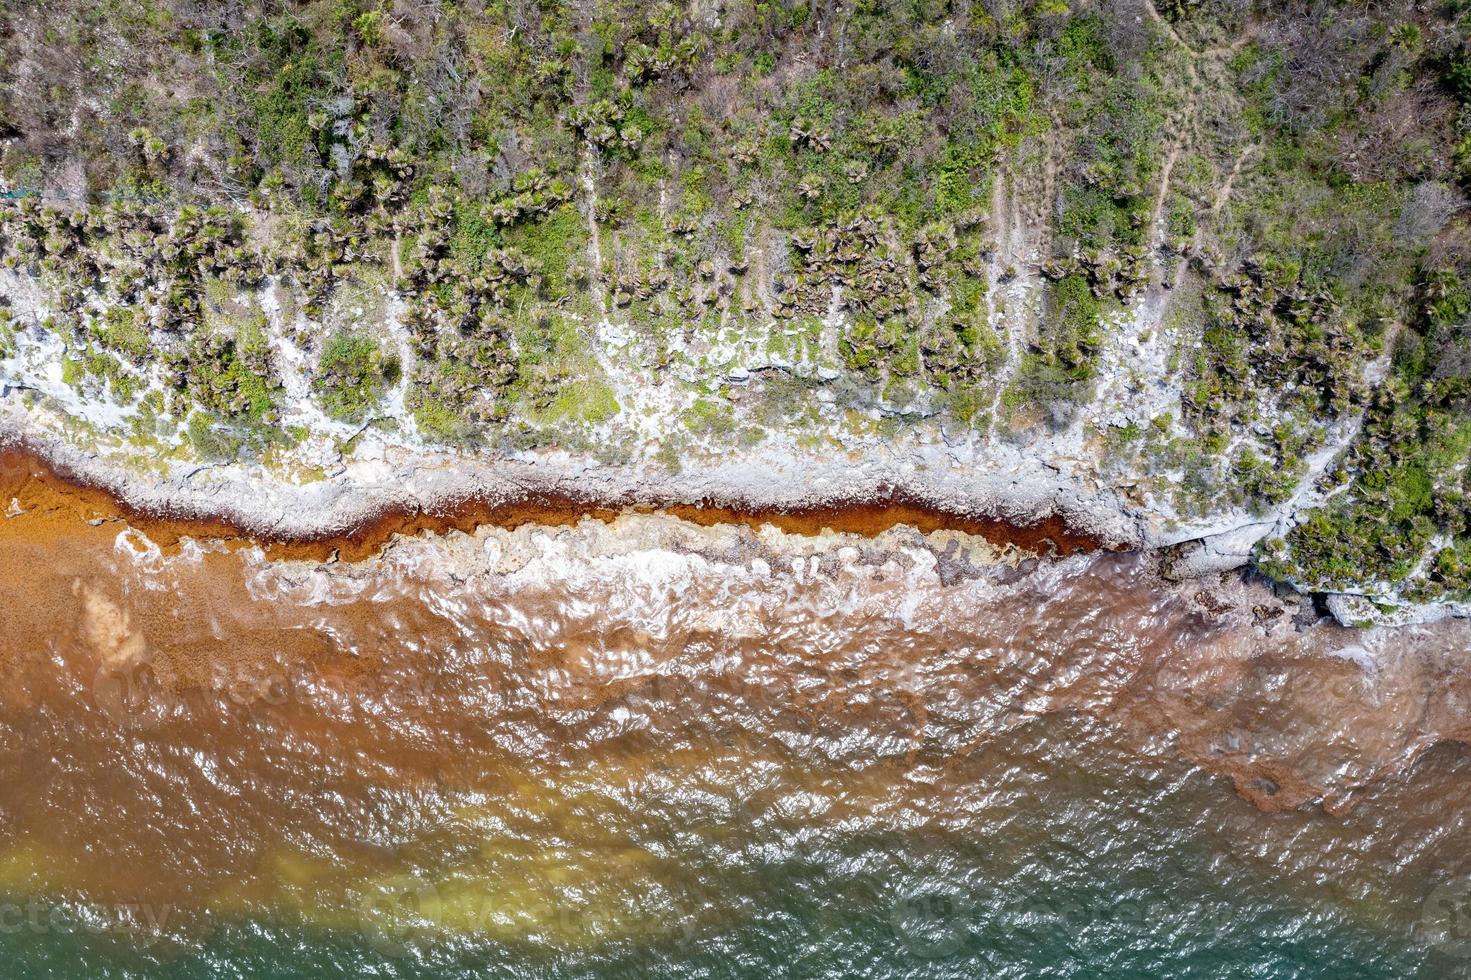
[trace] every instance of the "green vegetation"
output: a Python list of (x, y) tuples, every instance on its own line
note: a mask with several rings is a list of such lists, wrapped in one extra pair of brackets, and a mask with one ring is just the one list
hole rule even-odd
[(1072, 274), (1052, 284), (1048, 292), (1041, 334), (1037, 347), (1024, 358), (1015, 383), (1004, 395), (1008, 406), (1035, 405), (1050, 408), (1053, 424), (1065, 421), (1073, 406), (1086, 399), (1094, 372), (1093, 357), (1102, 342), (1102, 321), (1104, 306), (1082, 275)]
[[(1146, 475), (1146, 491), (1190, 514), (1230, 504), (1264, 514), (1289, 499), (1332, 433), (1363, 431), (1320, 481), (1323, 504), (1263, 557), (1277, 573), (1318, 587), (1398, 585), (1423, 595), (1471, 595), (1471, 533), (1462, 514), (1471, 439), (1471, 220), (1471, 6), (1313, 0), (1291, 5), (1206, 0), (764, 3), (383, 3), (378, 0), (298, 0), (241, 6), (150, 0), (60, 1), (7, 7), (0, 39), (0, 171), (13, 195), (0, 202), (0, 262), (43, 285), (68, 384), (131, 404), (159, 377), (163, 404), (137, 408), (140, 434), (175, 425), (202, 457), (223, 458), (280, 444), (281, 383), (257, 289), (274, 283), (288, 340), (317, 358), (308, 382), (329, 416), (364, 423), (400, 381), (420, 438), (459, 445), (608, 445), (621, 407), (594, 348), (594, 324), (608, 316), (630, 335), (632, 368), (695, 395), (675, 441), (755, 440), (747, 409), (788, 427), (882, 413), (885, 422), (939, 411), (941, 424), (1026, 438), (1048, 427), (1097, 426), (1111, 466)], [(1168, 417), (1107, 425), (1079, 409), (1099, 396), (1101, 363), (1129, 370), (1141, 310), (1158, 315), (1167, 382), (1184, 393)], [(720, 398), (712, 377), (739, 347), (794, 372), (764, 372), (747, 407)], [(391, 295), (413, 354), (409, 376), (375, 333)]]
[(136, 364), (144, 363), (150, 355), (151, 339), (137, 309), (125, 307), (111, 307), (102, 316), (96, 328), (96, 338), (99, 345), (122, 356)]
[(618, 414), (620, 407), (613, 390), (604, 382), (594, 379), (575, 381), (565, 386), (542, 414), (548, 422), (571, 421), (584, 422), (595, 425), (608, 421)]
[(337, 333), (328, 340), (321, 353), (315, 385), (326, 414), (334, 419), (354, 423), (363, 421), (383, 397), (387, 388), (397, 384), (400, 374), (400, 364), (397, 355), (385, 354), (380, 344), (368, 337)]
[(1264, 558), (1274, 573), (1317, 587), (1347, 587), (1372, 590), (1401, 585), (1413, 597), (1471, 599), (1471, 569), (1465, 560), (1471, 553), (1471, 528), (1466, 521), (1467, 464), (1471, 457), (1471, 291), (1463, 278), (1445, 273), (1431, 276), (1419, 293), (1420, 316), (1406, 327), (1395, 354), (1391, 376), (1367, 406), (1364, 431), (1333, 475), (1340, 491), (1284, 539), (1268, 542)]
[(729, 404), (715, 399), (701, 397), (683, 413), (682, 418), (691, 433), (696, 436), (712, 436), (717, 438), (727, 436), (734, 432), (737, 424)]

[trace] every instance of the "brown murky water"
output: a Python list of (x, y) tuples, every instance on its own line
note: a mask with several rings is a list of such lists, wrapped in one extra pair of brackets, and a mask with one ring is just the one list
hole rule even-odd
[(874, 537), (696, 525), (659, 514), (394, 538), (378, 556), (357, 562), (281, 561), (244, 542), (156, 541), (118, 519), (89, 523), (74, 499), (35, 489), (0, 517), (0, 898), (0, 950), (27, 975), (433, 975), (1091, 975), (1450, 976), (1471, 958), (1467, 810), (1471, 695), (1463, 624), (1361, 634), (1319, 622), (1308, 607), (1241, 578), (1167, 589), (1138, 555), (1024, 559), (967, 534), (896, 527)]

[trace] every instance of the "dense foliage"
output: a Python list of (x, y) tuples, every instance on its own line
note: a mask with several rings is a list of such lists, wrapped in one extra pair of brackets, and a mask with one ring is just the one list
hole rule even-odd
[[(1162, 298), (1180, 411), (1094, 433), (1121, 470), (1143, 471), (1183, 514), (1229, 501), (1259, 512), (1290, 499), (1332, 431), (1363, 430), (1323, 479), (1329, 501), (1271, 548), (1277, 572), (1316, 586), (1370, 589), (1413, 578), (1427, 595), (1471, 591), (1471, 543), (1464, 514), (1471, 362), (1464, 188), (1471, 179), (1471, 17), (1466, 4), (1316, 0), (788, 0), (712, 2), (367, 0), (203, 4), (185, 0), (6, 0), (0, 37), (0, 168), (10, 191), (3, 240), (6, 265), (51, 283), (71, 382), (141, 406), (139, 438), (177, 417), (202, 455), (266, 450), (293, 437), (275, 418), (282, 390), (253, 291), (269, 285), (321, 328), (297, 335), (326, 414), (351, 424), (370, 422), (403, 372), (417, 434), (434, 442), (568, 443), (623, 411), (590, 338), (599, 318), (630, 324), (653, 382), (705, 372), (691, 338), (753, 337), (778, 360), (801, 361), (832, 330), (838, 406), (882, 405), (1008, 439), (1076, 424), (1098, 389), (1100, 354), (1150, 297)], [(738, 438), (731, 403), (715, 383), (697, 382), (684, 417), (695, 437)], [(387, 293), (402, 303), (403, 358), (382, 328)], [(771, 383), (770, 412), (794, 420), (792, 383)]]

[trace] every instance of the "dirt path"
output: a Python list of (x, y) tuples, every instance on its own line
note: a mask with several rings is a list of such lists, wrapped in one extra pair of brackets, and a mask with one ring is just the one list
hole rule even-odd
[[(1231, 170), (1217, 191), (1205, 221), (1198, 222), (1192, 241), (1191, 252), (1198, 252), (1202, 246), (1207, 225), (1213, 225), (1229, 202), (1235, 183), (1243, 171), (1248, 161), (1260, 148), (1260, 144), (1248, 144), (1238, 156)], [(1173, 281), (1178, 282), (1184, 272), (1189, 260), (1189, 254), (1180, 256), (1177, 262)]]
[(597, 193), (592, 154), (590, 150), (586, 150), (581, 171), (581, 184), (586, 197), (586, 223), (589, 236), (589, 257), (593, 266), (589, 279), (589, 284), (600, 313), (606, 315), (608, 310), (602, 288), (603, 259), (596, 219)]
[(1209, 48), (1198, 51), (1182, 38), (1169, 20), (1161, 15), (1152, 0), (1141, 0), (1147, 16), (1163, 31), (1170, 40), (1194, 58), (1214, 58), (1234, 54), (1253, 38), (1255, 33), (1253, 25), (1248, 24), (1242, 35), (1228, 45)]

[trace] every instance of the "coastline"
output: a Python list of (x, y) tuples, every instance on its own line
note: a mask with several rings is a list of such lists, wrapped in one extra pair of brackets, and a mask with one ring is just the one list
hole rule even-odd
[[(1242, 573), (1182, 582), (1165, 579), (1153, 554), (1099, 552), (1042, 558), (950, 528), (924, 532), (910, 525), (812, 533), (748, 519), (698, 524), (671, 512), (509, 512), (464, 534), (389, 536), (376, 551), (360, 536), (361, 555), (340, 552), (333, 540), (268, 545), (258, 539), (210, 537), (200, 525), (125, 520), (104, 493), (33, 473), (14, 452), (0, 464), (0, 490), (23, 492), (4, 524), (8, 582), (21, 601), (21, 635), (76, 630), (93, 657), (147, 666), (174, 691), (226, 690), (247, 705), (294, 661), (375, 678), (396, 655), (415, 680), (428, 667), (412, 651), (333, 639), (315, 616), (342, 617), (341, 631), (420, 608), (429, 596), (443, 596), (460, 615), (517, 624), (525, 608), (561, 610), (519, 633), (531, 662), (556, 672), (553, 704), (588, 706), (652, 685), (666, 695), (688, 669), (722, 671), (702, 637), (728, 636), (755, 642), (751, 657), (791, 652), (835, 686), (908, 683), (909, 651), (955, 651), (987, 669), (954, 674), (999, 687), (961, 702), (1006, 728), (1021, 719), (1077, 711), (1114, 718), (1139, 734), (1168, 737), (1173, 754), (1229, 782), (1256, 809), (1277, 813), (1315, 805), (1340, 816), (1393, 774), (1409, 771), (1433, 746), (1465, 737), (1464, 622), (1381, 630), (1347, 629), (1322, 614), (1322, 604)], [(834, 621), (870, 640), (852, 645), (882, 670), (859, 684), (845, 661), (825, 659)], [(173, 610), (183, 603), (189, 621), (240, 630), (238, 646), (180, 624)], [(285, 629), (286, 641), (261, 624), (298, 614), (317, 626)], [(1031, 694), (1009, 712), (992, 713), (1017, 695), (1016, 683)], [(46, 615), (72, 626), (41, 628)], [(82, 601), (81, 617), (57, 609)], [(32, 579), (52, 584), (32, 593)]]
[[(186, 537), (261, 543), (273, 558), (358, 561), (377, 552), (395, 536), (536, 524), (565, 527), (587, 516), (607, 523), (623, 513), (661, 512), (704, 527), (728, 522), (770, 526), (812, 536), (828, 529), (873, 537), (894, 526), (962, 532), (1037, 557), (1099, 551), (1135, 551), (1157, 555), (1162, 586), (1247, 568), (1261, 574), (1253, 555), (1256, 543), (1293, 520), (1305, 501), (1295, 499), (1265, 517), (1228, 511), (1185, 525), (1126, 496), (1127, 484), (1108, 486), (1095, 471), (1074, 472), (1064, 459), (1054, 463), (1037, 446), (1009, 447), (995, 466), (996, 455), (913, 439), (901, 446), (877, 443), (824, 459), (792, 452), (733, 454), (713, 466), (693, 461), (676, 474), (652, 465), (603, 463), (567, 452), (527, 455), (479, 454), (411, 445), (371, 433), (327, 479), (294, 483), (256, 463), (168, 464), (160, 470), (143, 470), (93, 438), (85, 449), (72, 444), (39, 404), (29, 409), (13, 398), (0, 408), (0, 507), (9, 503), (30, 476), (74, 496), (93, 519), (122, 520), (144, 529), (166, 548)], [(1471, 616), (1467, 605), (1443, 601), (1382, 606), (1374, 596), (1313, 591), (1288, 580), (1283, 585), (1316, 600), (1344, 627), (1403, 626)]]
[(251, 540), (279, 558), (356, 560), (372, 555), (394, 536), (523, 525), (566, 526), (588, 517), (608, 523), (623, 513), (660, 512), (700, 526), (743, 523), (773, 526), (790, 533), (816, 535), (827, 529), (873, 537), (901, 524), (926, 532), (949, 529), (978, 537), (999, 548), (1011, 547), (1040, 556), (1132, 548), (1123, 524), (1109, 524), (1084, 511), (986, 507), (967, 503), (962, 496), (883, 483), (852, 483), (829, 494), (804, 489), (782, 496), (773, 477), (768, 485), (722, 486), (712, 479), (702, 494), (681, 494), (662, 480), (618, 479), (619, 474), (537, 476), (527, 465), (504, 460), (497, 466), (460, 459), (428, 473), (419, 464), (399, 486), (341, 481), (298, 487), (238, 477), (192, 487), (186, 479), (153, 480), (97, 457), (10, 433), (0, 437), (0, 496), (19, 503), (32, 482), (74, 498), (80, 519), (127, 521), (171, 548), (183, 538)]

